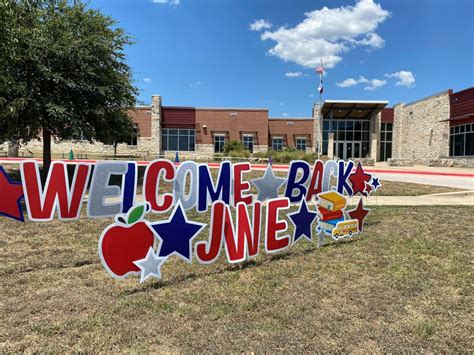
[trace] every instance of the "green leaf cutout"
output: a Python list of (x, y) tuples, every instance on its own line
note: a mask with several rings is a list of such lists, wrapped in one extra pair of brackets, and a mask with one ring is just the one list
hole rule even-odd
[(132, 208), (129, 212), (127, 218), (127, 222), (128, 224), (132, 224), (143, 218), (144, 215), (146, 211), (145, 206), (146, 205), (141, 204)]

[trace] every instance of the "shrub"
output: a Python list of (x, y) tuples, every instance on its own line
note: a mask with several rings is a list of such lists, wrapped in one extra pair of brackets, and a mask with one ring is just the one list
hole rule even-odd
[(224, 146), (224, 154), (228, 156), (231, 151), (244, 151), (246, 150), (245, 147), (242, 142), (234, 140), (234, 141), (227, 142)]
[(297, 150), (293, 147), (288, 147), (280, 151), (270, 151), (268, 154), (269, 157), (271, 157), (273, 162), (288, 163), (293, 160), (304, 160), (312, 164), (316, 159), (316, 153), (308, 153), (301, 151)]
[(248, 158), (250, 157), (250, 153), (248, 150), (244, 149), (240, 150), (232, 150), (227, 152), (226, 156), (233, 158)]

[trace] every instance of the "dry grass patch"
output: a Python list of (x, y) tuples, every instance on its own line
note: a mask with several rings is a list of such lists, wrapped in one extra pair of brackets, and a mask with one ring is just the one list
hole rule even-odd
[[(364, 236), (336, 243), (329, 240), (327, 245), (319, 249), (303, 240), (284, 253), (270, 257), (263, 254), (248, 264), (230, 266), (221, 259), (211, 266), (189, 265), (173, 256), (162, 268), (164, 279), (139, 284), (136, 277), (120, 281), (110, 278), (99, 262), (97, 244), (101, 229), (111, 222), (82, 219), (76, 222), (19, 223), (2, 218), (0, 232), (1, 321), (0, 352), (41, 351), (217, 351), (322, 351), (393, 352), (416, 351), (472, 351), (472, 237), (469, 222), (474, 212), (473, 207), (376, 207), (369, 215)], [(208, 221), (208, 215), (190, 213), (189, 219)]]

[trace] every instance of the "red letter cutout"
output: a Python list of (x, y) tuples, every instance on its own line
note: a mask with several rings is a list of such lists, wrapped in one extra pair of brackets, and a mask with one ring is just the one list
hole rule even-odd
[(163, 194), (163, 204), (158, 204), (157, 198), (159, 191), (159, 178), (163, 169), (164, 171), (164, 176), (163, 181), (172, 182), (175, 176), (175, 172), (174, 165), (169, 160), (159, 159), (150, 163), (145, 172), (144, 181), (144, 186), (143, 188), (145, 200), (149, 202), (153, 211), (156, 212), (163, 212), (168, 210), (172, 206), (173, 200), (173, 194), (169, 193)]
[(209, 242), (201, 241), (195, 243), (195, 253), (196, 257), (201, 264), (209, 264), (214, 262), (218, 259), (220, 252), (222, 244), (222, 237), (224, 229), (224, 210), (225, 206), (224, 202), (220, 201), (215, 201), (212, 206), (210, 230), (210, 238)]
[(260, 237), (261, 209), (261, 202), (256, 202), (253, 211), (253, 228), (249, 218), (246, 205), (242, 202), (237, 205), (237, 233), (234, 232), (233, 222), (231, 218), (230, 207), (221, 201), (217, 201), (213, 203), (212, 212), (210, 238), (209, 242), (197, 242), (195, 247), (197, 260), (203, 264), (208, 264), (216, 261), (219, 256), (224, 235), (226, 254), (229, 263), (237, 263), (256, 256), (258, 252)]
[(316, 195), (321, 192), (322, 188), (323, 175), (324, 169), (324, 164), (321, 160), (317, 160), (314, 165), (312, 175), (311, 181), (309, 186), (306, 198), (307, 201), (310, 201), (314, 195)]
[(58, 161), (51, 164), (44, 190), (41, 189), (41, 181), (37, 162), (28, 161), (21, 164), (21, 173), (26, 205), (28, 211), (29, 219), (33, 221), (49, 221), (53, 219), (56, 208), (59, 204), (59, 209), (58, 213), (59, 219), (68, 220), (79, 218), (82, 203), (90, 172), (90, 166), (83, 164), (77, 164), (73, 178), (72, 187), (68, 183), (67, 166), (64, 162)]
[(242, 193), (243, 192), (250, 189), (250, 183), (247, 181), (242, 181), (242, 173), (251, 171), (250, 163), (246, 162), (247, 163), (238, 163), (234, 165), (233, 170), (234, 192), (234, 206), (237, 206), (238, 202), (242, 202), (248, 205), (252, 203), (252, 196), (250, 195), (243, 196)]
[(267, 204), (266, 219), (267, 230), (265, 244), (265, 249), (267, 253), (272, 253), (280, 251), (288, 247), (290, 243), (290, 238), (288, 234), (282, 237), (277, 237), (277, 233), (280, 231), (286, 231), (288, 226), (287, 220), (278, 220), (278, 213), (280, 209), (288, 209), (289, 205), (289, 198), (278, 198), (276, 199), (269, 200)]
[(242, 203), (238, 204), (237, 209), (237, 228), (238, 240), (246, 240), (247, 258), (251, 258), (256, 257), (259, 251), (260, 235), (261, 213), (261, 201), (256, 201), (253, 208), (253, 234), (252, 232), (252, 228), (248, 214), (247, 207)]

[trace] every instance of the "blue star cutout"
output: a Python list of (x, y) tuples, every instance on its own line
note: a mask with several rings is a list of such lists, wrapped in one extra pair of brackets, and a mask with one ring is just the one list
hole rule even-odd
[(378, 190), (376, 189), (381, 186), (381, 183), (380, 183), (378, 178), (374, 177), (372, 177), (372, 180), (371, 185), (373, 186), (374, 190)]
[(307, 240), (312, 241), (312, 229), (311, 227), (314, 221), (317, 216), (317, 212), (309, 212), (306, 201), (303, 197), (303, 199), (299, 211), (289, 214), (288, 215), (295, 226), (293, 237), (293, 244), (297, 242), (300, 237), (304, 236)]
[(165, 257), (171, 255), (176, 255), (188, 262), (191, 262), (192, 255), (192, 241), (206, 225), (202, 223), (188, 221), (188, 220), (180, 202), (178, 202), (175, 207), (170, 217), (167, 221), (152, 222), (150, 225), (156, 233), (158, 238), (161, 241), (158, 253), (160, 257)]
[(20, 221), (24, 223), (24, 217), (22, 208), (21, 201), (24, 197), (23, 189), (21, 182), (12, 181), (7, 173), (1, 165), (0, 168), (0, 215)]

